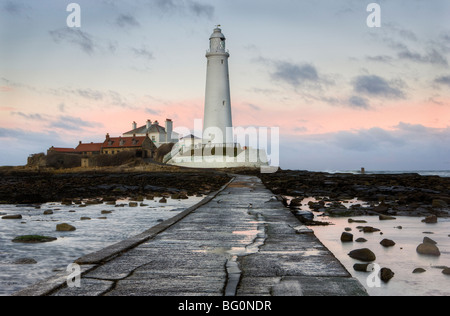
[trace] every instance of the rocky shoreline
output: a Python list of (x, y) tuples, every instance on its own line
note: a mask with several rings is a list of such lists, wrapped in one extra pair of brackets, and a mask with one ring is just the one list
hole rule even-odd
[(109, 200), (123, 198), (137, 198), (143, 196), (169, 196), (175, 194), (181, 194), (191, 196), (199, 194), (207, 194), (217, 190), (231, 179), (226, 174), (215, 172), (132, 172), (89, 172), (61, 173), (20, 171), (0, 172), (0, 204), (36, 204), (71, 200), (90, 199)]
[[(300, 203), (305, 198), (314, 197), (317, 201), (308, 203), (311, 211), (320, 212), (327, 216), (334, 217), (345, 217), (371, 215), (408, 216), (417, 216), (417, 217), (434, 215), (438, 217), (450, 217), (450, 179), (436, 176), (422, 176), (418, 174), (372, 174), (368, 175), (362, 174), (333, 174), (317, 172), (281, 170), (273, 174), (264, 174), (260, 176), (265, 185), (275, 194), (281, 198), (288, 207), (296, 208), (295, 203)], [(349, 207), (344, 206), (342, 202), (354, 199), (365, 202), (369, 205), (354, 204)]]

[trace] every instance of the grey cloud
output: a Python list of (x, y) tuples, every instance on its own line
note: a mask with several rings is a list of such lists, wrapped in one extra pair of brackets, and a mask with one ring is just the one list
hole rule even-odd
[(450, 75), (446, 76), (441, 76), (434, 79), (434, 83), (437, 83), (438, 84), (450, 86)]
[(79, 89), (72, 91), (76, 94), (87, 99), (93, 100), (97, 101), (103, 99), (104, 96), (102, 92), (96, 90), (88, 89)]
[(123, 28), (130, 27), (139, 27), (140, 25), (140, 24), (136, 19), (136, 18), (131, 15), (127, 14), (121, 14), (117, 17), (116, 22), (116, 23), (119, 27)]
[(45, 121), (48, 119), (44, 118), (41, 114), (36, 113), (32, 114), (28, 114), (21, 112), (11, 112), (12, 115), (19, 116), (23, 118), (31, 120)]
[(248, 103), (246, 105), (253, 110), (260, 111), (261, 111), (261, 108), (258, 106), (254, 104)]
[(405, 98), (404, 92), (397, 87), (398, 83), (390, 83), (383, 78), (375, 75), (365, 75), (356, 77), (353, 82), (354, 91), (368, 96), (372, 96), (379, 97), (400, 99)]
[(55, 43), (59, 43), (66, 42), (78, 46), (81, 50), (90, 55), (93, 53), (96, 48), (93, 38), (91, 35), (78, 29), (70, 28), (63, 28), (57, 30), (49, 31), (49, 33)]
[(210, 19), (214, 16), (215, 7), (209, 4), (200, 3), (200, 2), (192, 0), (153, 0), (150, 4), (151, 7), (155, 10), (155, 9), (161, 13), (166, 14), (170, 14), (177, 13), (187, 15), (194, 15), (198, 17), (205, 17)]
[(369, 101), (365, 98), (358, 96), (351, 96), (348, 100), (348, 105), (353, 108), (365, 109), (369, 109), (370, 107)]
[(15, 15), (19, 15), (23, 13), (26, 9), (26, 6), (18, 1), (7, 1), (3, 4), (2, 8), (4, 11), (10, 14)]
[(132, 48), (132, 50), (136, 56), (141, 57), (148, 60), (153, 60), (154, 58), (153, 52), (149, 51), (147, 48), (143, 47), (144, 48)]
[(58, 119), (50, 124), (49, 125), (50, 128), (55, 128), (67, 130), (72, 131), (80, 131), (85, 129), (86, 128), (104, 127), (103, 126), (103, 124), (95, 122), (86, 121), (76, 117), (68, 116), (60, 116)]
[(316, 68), (309, 64), (305, 64), (299, 65), (288, 62), (282, 61), (284, 62), (276, 62), (275, 65), (276, 69), (271, 75), (273, 79), (283, 81), (295, 87), (297, 87), (305, 83), (318, 82), (319, 80), (319, 76)]
[(201, 17), (202, 16), (209, 18), (212, 18), (214, 14), (214, 10), (215, 10), (213, 6), (208, 4), (202, 4), (194, 1), (190, 1), (189, 0), (188, 5), (189, 10), (197, 16)]
[(161, 112), (159, 110), (155, 110), (150, 108), (146, 108), (145, 111), (150, 114), (153, 115), (159, 115)]
[(394, 58), (390, 56), (386, 55), (378, 55), (376, 56), (368, 56), (365, 58), (369, 61), (377, 62), (390, 63)]
[(431, 64), (444, 66), (448, 66), (448, 62), (446, 58), (446, 57), (439, 53), (436, 49), (432, 49), (428, 52), (426, 54), (422, 54), (405, 49), (399, 52), (398, 54), (398, 58), (408, 60), (420, 63), (427, 63)]

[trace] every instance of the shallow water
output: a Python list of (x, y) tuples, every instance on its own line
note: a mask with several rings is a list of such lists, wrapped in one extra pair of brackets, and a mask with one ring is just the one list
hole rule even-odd
[[(100, 204), (81, 207), (77, 205), (65, 206), (58, 203), (52, 203), (42, 204), (40, 209), (30, 206), (0, 205), (0, 214), (6, 214), (10, 215), (21, 214), (23, 218), (19, 220), (0, 220), (0, 296), (9, 295), (50, 276), (56, 271), (65, 271), (68, 264), (82, 256), (102, 249), (108, 246), (143, 232), (161, 222), (173, 217), (187, 208), (201, 201), (202, 197), (191, 197), (187, 200), (175, 200), (168, 198), (166, 204), (158, 203), (159, 199), (142, 201), (146, 206), (128, 207), (128, 200), (117, 201), (117, 204), (127, 204), (123, 207), (117, 207), (113, 205)], [(22, 244), (10, 242), (16, 237), (22, 235), (42, 235), (59, 238), (54, 242), (38, 244)], [(76, 231), (70, 232), (56, 232), (56, 224), (67, 223), (76, 227)], [(39, 263), (32, 265), (18, 265), (12, 263), (21, 258), (32, 258)], [(43, 215), (45, 210), (52, 210), (54, 215)], [(112, 211), (112, 214), (101, 214), (101, 210)], [(80, 217), (88, 217), (92, 220), (81, 220)]]
[[(329, 226), (312, 228), (319, 239), (327, 247), (355, 278), (357, 278), (372, 296), (450, 296), (450, 276), (442, 274), (442, 270), (439, 266), (450, 266), (450, 219), (439, 219), (438, 224), (425, 224), (420, 221), (424, 218), (410, 217), (399, 217), (395, 220), (389, 221), (381, 221), (376, 217), (354, 217), (358, 220), (366, 220), (368, 224), (354, 223), (348, 223), (348, 218), (321, 218), (335, 225)], [(381, 268), (386, 267), (391, 269), (396, 275), (387, 283), (381, 282), (380, 287), (372, 286), (375, 280), (370, 273), (358, 272), (354, 271), (353, 265), (360, 262), (349, 257), (348, 254), (352, 249), (369, 248), (376, 254), (377, 258), (376, 262)], [(433, 257), (421, 255), (416, 252), (417, 246), (422, 243), (424, 237), (428, 237), (436, 241), (441, 253), (441, 257)], [(340, 238), (346, 227), (350, 227), (355, 240), (360, 237), (367, 239), (367, 243), (341, 243)], [(378, 233), (360, 233), (356, 226), (371, 226), (381, 229), (382, 234)], [(384, 238), (393, 240), (396, 244), (393, 248), (385, 248), (379, 244)], [(420, 274), (413, 274), (412, 271), (417, 268), (424, 268), (427, 272)], [(402, 229), (394, 228), (402, 225)]]

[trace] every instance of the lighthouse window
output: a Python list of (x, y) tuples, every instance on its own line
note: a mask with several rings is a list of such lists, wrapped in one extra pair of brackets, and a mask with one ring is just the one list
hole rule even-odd
[(224, 99), (223, 104), (225, 107), (226, 102)]
[(222, 64), (224, 64), (224, 60), (222, 58), (221, 63)]

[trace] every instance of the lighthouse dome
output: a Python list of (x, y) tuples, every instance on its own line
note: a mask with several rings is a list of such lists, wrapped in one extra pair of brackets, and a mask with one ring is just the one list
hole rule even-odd
[(211, 35), (210, 39), (216, 38), (220, 38), (221, 40), (225, 40), (225, 36), (222, 34), (222, 30), (218, 27), (214, 29), (214, 33)]

